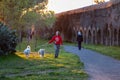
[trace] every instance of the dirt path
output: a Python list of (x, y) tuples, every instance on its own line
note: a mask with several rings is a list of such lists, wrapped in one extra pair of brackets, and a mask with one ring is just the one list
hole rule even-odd
[(96, 52), (89, 50), (86, 49), (78, 50), (78, 48), (74, 46), (64, 46), (64, 49), (68, 52), (74, 53), (75, 54), (79, 56), (81, 61), (84, 63), (86, 72), (87, 72), (90, 77), (89, 80), (120, 80), (120, 61), (114, 59), (100, 54)]

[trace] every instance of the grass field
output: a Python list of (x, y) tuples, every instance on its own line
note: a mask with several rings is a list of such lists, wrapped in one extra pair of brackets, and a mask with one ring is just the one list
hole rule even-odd
[(88, 44), (90, 45), (86, 44), (88, 45), (84, 44), (84, 46), (83, 44), (84, 48), (90, 49), (101, 53), (101, 54), (109, 56), (114, 58), (118, 60), (120, 60), (120, 47), (116, 46), (110, 46), (98, 45), (94, 45), (90, 44), (92, 45)]
[[(110, 46), (98, 45), (90, 44), (86, 44), (82, 43), (82, 48), (90, 49), (94, 51), (98, 52), (104, 55), (109, 56), (115, 59), (120, 60), (120, 47), (118, 46)], [(66, 45), (77, 46), (77, 43), (65, 43)]]
[[(1, 56), (0, 59), (0, 80), (87, 80), (88, 76), (87, 75), (84, 71), (83, 69), (84, 67), (83, 62), (82, 64), (77, 56), (66, 52), (62, 49), (61, 49), (60, 53), (59, 58), (55, 59), (54, 56), (54, 50), (53, 45), (46, 45), (42, 46), (42, 48), (44, 48), (46, 49), (46, 53), (44, 58), (40, 58), (38, 54), (34, 50), (34, 41), (32, 41), (30, 45), (32, 49), (33, 52), (31, 53), (29, 58), (27, 60), (24, 54), (22, 52), (26, 47), (26, 42), (24, 41), (21, 45), (21, 49), (18, 45), (17, 48), (15, 48), (19, 51), (14, 54), (7, 56)], [(41, 49), (41, 45), (42, 45), (48, 41), (45, 40), (39, 40), (37, 47), (37, 51), (40, 47)]]

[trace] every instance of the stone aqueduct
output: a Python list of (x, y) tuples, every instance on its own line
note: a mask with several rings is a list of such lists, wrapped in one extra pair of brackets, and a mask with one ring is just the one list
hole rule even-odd
[(64, 39), (64, 40), (69, 41), (76, 41), (76, 33), (77, 31), (81, 31), (83, 35), (84, 41), (84, 43), (90, 44), (88, 43), (96, 44), (111, 45), (120, 46), (120, 0), (111, 0), (111, 1), (104, 3), (96, 5), (93, 5), (86, 7), (78, 9), (65, 12), (57, 14), (56, 13), (57, 20), (54, 25), (54, 30), (60, 30)]

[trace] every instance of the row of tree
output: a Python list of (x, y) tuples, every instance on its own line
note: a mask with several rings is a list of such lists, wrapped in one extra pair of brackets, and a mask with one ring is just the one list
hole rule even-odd
[[(32, 35), (28, 33), (36, 32), (36, 30), (40, 30), (42, 28), (47, 27), (51, 27), (52, 25), (55, 21), (54, 11), (47, 10), (47, 8), (48, 0), (0, 0), (0, 21), (1, 21), (5, 24), (9, 26), (11, 29), (15, 29), (17, 30), (17, 34), (18, 36), (19, 42), (21, 42), (24, 34), (28, 34), (28, 35), (27, 39), (28, 38)], [(38, 37), (37, 35), (36, 33), (36, 37)]]
[(0, 0), (0, 18), (3, 22), (12, 28), (19, 30), (21, 30), (21, 27), (23, 30), (23, 28), (33, 25), (41, 27), (44, 26), (51, 26), (54, 21), (55, 21), (54, 12), (52, 11), (47, 10), (47, 8), (48, 0)]

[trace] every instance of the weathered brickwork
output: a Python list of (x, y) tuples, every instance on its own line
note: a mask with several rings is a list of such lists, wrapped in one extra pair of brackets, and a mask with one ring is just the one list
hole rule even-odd
[(113, 45), (120, 46), (120, 0), (111, 0), (110, 2), (102, 3), (103, 4), (94, 5), (78, 9), (65, 12), (57, 14), (56, 13), (57, 20), (55, 24), (54, 25), (54, 30), (60, 30), (62, 33), (62, 37), (63, 35), (64, 40), (69, 41), (76, 41), (76, 35), (77, 31), (81, 31), (83, 33), (84, 41), (85, 43), (100, 44), (109, 45)]

